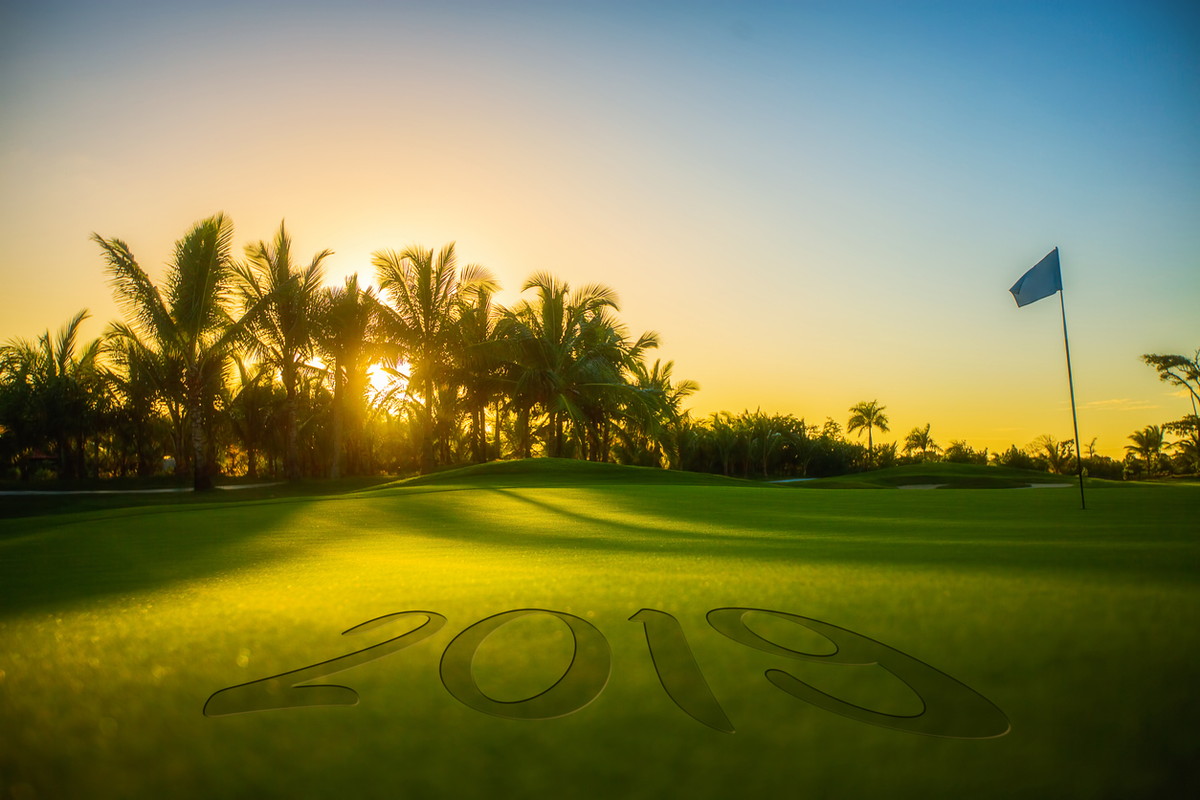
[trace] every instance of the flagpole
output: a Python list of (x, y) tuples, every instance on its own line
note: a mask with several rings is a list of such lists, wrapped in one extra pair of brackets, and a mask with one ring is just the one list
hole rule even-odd
[(1084, 490), (1082, 455), (1082, 445), (1079, 434), (1069, 347), (1065, 314), (1065, 291), (1060, 287), (1059, 291), (1062, 316), (1065, 349), (1074, 429), (1077, 466), (1081, 504), (1081, 509), (1086, 509)]

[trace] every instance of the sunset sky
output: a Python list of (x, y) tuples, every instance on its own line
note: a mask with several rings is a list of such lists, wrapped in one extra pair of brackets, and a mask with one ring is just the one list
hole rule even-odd
[(1055, 245), (1061, 250), (1082, 439), (1118, 456), (1130, 431), (1190, 414), (1191, 405), (1138, 359), (1143, 352), (1193, 353), (1200, 344), (1200, 15), (1194, 3), (733, 3), (71, 2), (19, 0), (0, 8), (0, 340), (37, 335), (89, 307), (91, 336), (118, 315), (91, 232), (123, 238), (154, 277), (190, 224), (223, 209), (236, 224), (238, 245), (269, 237), (284, 217), (302, 257), (330, 247), (329, 283), (355, 271), (372, 280), (371, 251), (457, 241), (461, 259), (486, 265), (502, 280), (508, 302), (530, 272), (548, 270), (575, 284), (599, 282), (615, 287), (632, 330), (658, 329), (677, 375), (700, 382), (694, 413), (755, 408), (845, 424), (852, 403), (875, 399), (888, 408), (894, 441), (928, 421), (939, 444), (962, 437), (979, 447), (1023, 446), (1041, 433), (1072, 437), (1058, 299), (1018, 309), (1006, 289)]

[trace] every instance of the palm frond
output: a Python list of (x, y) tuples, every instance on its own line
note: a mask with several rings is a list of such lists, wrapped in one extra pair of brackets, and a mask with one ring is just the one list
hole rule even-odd
[(181, 239), (177, 241), (173, 260), (168, 278), (168, 297), (176, 320), (189, 343), (198, 344), (208, 332), (219, 326), (229, 318), (226, 306), (233, 276), (231, 253), (233, 230), (232, 223), (222, 212), (199, 222)]
[(160, 341), (177, 338), (175, 322), (168, 310), (158, 289), (137, 263), (125, 242), (116, 238), (106, 240), (97, 233), (92, 233), (92, 239), (101, 247), (108, 265), (108, 271), (118, 304), (143, 332)]
[(68, 365), (73, 359), (77, 344), (79, 329), (84, 320), (90, 316), (88, 309), (82, 309), (61, 328), (56, 339), (55, 345), (52, 349), (51, 353), (57, 367), (58, 374), (63, 375), (68, 371)]
[(469, 264), (460, 269), (458, 277), (459, 291), (465, 292), (492, 294), (499, 290), (500, 286), (493, 273), (484, 266), (476, 264)]

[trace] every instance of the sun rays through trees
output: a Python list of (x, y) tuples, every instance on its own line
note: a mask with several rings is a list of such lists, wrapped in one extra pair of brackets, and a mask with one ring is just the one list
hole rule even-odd
[[(482, 265), (460, 263), (455, 244), (375, 250), (370, 261), (375, 287), (354, 273), (335, 286), (323, 282), (329, 249), (298, 260), (286, 225), (233, 255), (234, 227), (228, 216), (217, 214), (196, 223), (178, 239), (158, 280), (152, 279), (122, 239), (92, 234), (122, 316), (86, 344), (80, 334), (86, 310), (34, 340), (13, 339), (0, 346), (0, 466), (8, 479), (175, 476), (207, 490), (218, 475), (251, 480), (408, 473), (506, 458), (547, 456), (706, 472), (753, 479), (801, 479), (927, 461), (987, 464), (1065, 472), (1076, 445), (1044, 434), (1028, 445), (991, 453), (956, 438), (943, 448), (933, 440), (930, 422), (913, 428), (901, 442), (875, 441), (891, 429), (887, 408), (876, 400), (855, 403), (844, 429), (831, 418), (818, 426), (790, 414), (718, 412), (698, 419), (684, 406), (699, 385), (675, 374), (675, 362), (656, 357), (661, 337), (654, 331), (635, 333), (622, 321), (617, 291), (600, 283), (572, 285), (549, 271), (533, 271), (510, 306), (497, 303), (498, 279)], [(1145, 478), (1200, 472), (1200, 429), (1194, 403), (1200, 395), (1200, 358), (1147, 353), (1141, 359), (1192, 403), (1190, 415), (1134, 432), (1123, 462), (1088, 451), (1083, 465), (1092, 476)]]
[(222, 213), (196, 223), (177, 242), (161, 279), (152, 279), (122, 239), (93, 234), (122, 314), (99, 339), (81, 348), (77, 340), (83, 311), (54, 336), (47, 332), (36, 342), (12, 340), (0, 350), (0, 453), (18, 478), (37, 472), (66, 477), (190, 475), (195, 489), (210, 489), (217, 474), (286, 479), (410, 471), (517, 456), (547, 455), (678, 467), (680, 430), (686, 416), (680, 402), (697, 388), (694, 382), (672, 378), (673, 363), (646, 360), (659, 341), (655, 332), (632, 336), (620, 320), (615, 291), (599, 284), (574, 288), (547, 272), (534, 273), (511, 308), (493, 301), (500, 284), (484, 266), (459, 263), (453, 242), (437, 250), (419, 246), (375, 251), (371, 264), (378, 290), (351, 276), (340, 285), (323, 285), (328, 249), (299, 261), (283, 222), (271, 238), (246, 245), (242, 261), (233, 256), (234, 225)]

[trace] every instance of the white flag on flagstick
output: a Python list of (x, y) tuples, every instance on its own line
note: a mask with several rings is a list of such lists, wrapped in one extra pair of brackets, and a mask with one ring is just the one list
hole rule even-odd
[(1057, 246), (1034, 266), (1027, 271), (1009, 290), (1013, 295), (1018, 307), (1027, 305), (1062, 290), (1062, 282), (1058, 249)]

